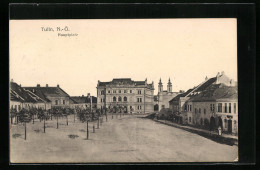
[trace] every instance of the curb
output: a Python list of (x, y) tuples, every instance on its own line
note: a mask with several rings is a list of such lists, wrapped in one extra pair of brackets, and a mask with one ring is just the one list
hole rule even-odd
[(187, 128), (185, 127), (181, 127), (177, 125), (172, 124), (163, 122), (156, 120), (151, 119), (154, 121), (162, 124), (163, 124), (177, 128), (193, 133), (197, 134), (206, 138), (214, 141), (220, 143), (230, 145), (234, 145), (238, 146), (238, 139), (231, 138), (217, 135), (218, 134), (214, 134), (207, 132), (201, 131), (194, 129)]

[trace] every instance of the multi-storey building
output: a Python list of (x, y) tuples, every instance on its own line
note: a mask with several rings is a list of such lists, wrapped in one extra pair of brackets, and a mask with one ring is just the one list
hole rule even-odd
[(211, 128), (213, 130), (220, 126), (223, 130), (232, 133), (237, 133), (238, 109), (238, 104), (237, 87), (236, 82), (229, 78), (222, 71), (222, 74), (217, 73), (217, 76), (209, 79), (206, 77), (204, 82), (192, 89), (190, 89), (186, 92), (182, 94), (178, 95), (169, 102), (173, 112), (176, 115), (180, 115), (181, 122), (189, 124), (194, 125)]
[(98, 81), (97, 88), (97, 108), (103, 109), (104, 108), (117, 108), (115, 107), (124, 108), (121, 110), (125, 113), (149, 113), (154, 111), (154, 86), (153, 82), (150, 84), (147, 83), (147, 79), (144, 81), (134, 81), (129, 78), (122, 78), (120, 79), (113, 79), (112, 81), (108, 82), (104, 82)]
[(163, 89), (163, 84), (160, 78), (158, 85), (158, 93), (157, 97), (158, 103), (158, 109), (160, 112), (160, 110), (165, 108), (169, 108), (169, 101), (180, 93), (176, 92), (172, 92), (172, 84), (170, 80), (170, 78), (169, 78), (167, 86), (167, 90), (165, 92)]
[(51, 102), (51, 107), (57, 107), (66, 108), (70, 106), (70, 97), (65, 91), (61, 89), (59, 85), (56, 86), (58, 87), (49, 87), (47, 83), (45, 87), (41, 87), (40, 84), (36, 84), (38, 85), (34, 87), (24, 87), (24, 89), (28, 91), (32, 94), (34, 94), (40, 96), (41, 96), (41, 98), (48, 100)]
[(49, 109), (51, 105), (51, 101), (42, 97), (43, 96), (39, 95), (33, 93), (28, 90), (27, 90), (11, 80), (10, 87), (10, 109), (16, 109), (14, 110), (19, 111), (23, 108), (29, 109), (30, 108), (34, 107), (36, 108)]

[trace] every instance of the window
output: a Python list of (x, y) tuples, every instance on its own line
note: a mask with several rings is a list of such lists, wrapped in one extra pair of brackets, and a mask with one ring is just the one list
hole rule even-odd
[(116, 93), (116, 90), (113, 90), (113, 93)]
[(218, 103), (218, 112), (222, 113), (222, 103)]
[(17, 112), (17, 105), (15, 105), (15, 109)]
[(132, 93), (132, 90), (130, 90), (130, 93)]
[(187, 105), (185, 105), (184, 111), (188, 110), (187, 109)]
[(142, 98), (137, 98), (137, 102), (142, 102)]
[(127, 90), (124, 90), (124, 93), (127, 93)]
[(197, 108), (195, 108), (195, 115), (197, 112)]
[(125, 95), (124, 100), (125, 101), (127, 101), (127, 97)]
[(191, 124), (191, 117), (189, 117), (189, 121)]
[(189, 105), (187, 105), (187, 111), (189, 111)]
[(21, 106), (19, 104), (18, 106), (18, 110), (20, 111), (21, 110)]
[(204, 114), (206, 114), (206, 109), (204, 107)]
[(143, 108), (140, 106), (138, 106), (138, 110), (141, 110)]
[(201, 113), (201, 108), (199, 108), (199, 113)]
[(192, 105), (190, 105), (190, 111), (192, 111)]
[(119, 93), (121, 93), (121, 90), (119, 90)]
[(227, 113), (227, 104), (226, 102), (224, 107), (225, 113)]
[(100, 100), (102, 104), (102, 97)]
[(236, 113), (236, 103), (234, 103), (234, 113)]
[(58, 105), (58, 100), (55, 100), (55, 105)]
[(104, 90), (101, 90), (101, 95), (104, 95)]
[(215, 110), (215, 105), (214, 104), (210, 104), (210, 110), (213, 111)]
[(108, 93), (110, 93), (110, 90), (108, 90)]
[(231, 113), (231, 103), (229, 103), (229, 113)]
[(116, 101), (116, 97), (114, 95), (113, 99), (114, 103)]
[(65, 105), (65, 100), (63, 100), (63, 105)]
[(120, 95), (118, 98), (118, 101), (122, 101), (122, 99)]
[(141, 90), (138, 90), (138, 94), (141, 94)]

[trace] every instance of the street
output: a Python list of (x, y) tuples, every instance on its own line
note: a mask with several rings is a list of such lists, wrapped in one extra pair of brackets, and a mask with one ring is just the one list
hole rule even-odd
[[(42, 132), (43, 122), (36, 121), (35, 124), (30, 123), (27, 125), (28, 129), (27, 140), (23, 140), (24, 128), (22, 124), (12, 125), (10, 133), (10, 138), (11, 146), (10, 150), (11, 162), (17, 163), (42, 162), (50, 163), (53, 162), (79, 163), (102, 162), (188, 162), (220, 162), (222, 161), (226, 162), (233, 161), (237, 158), (238, 150), (238, 146), (231, 146), (217, 143), (196, 134), (191, 133), (184, 130), (158, 123), (149, 119), (141, 118), (141, 116), (134, 116), (130, 115), (118, 117), (114, 116), (113, 120), (109, 114), (107, 123), (104, 116), (103, 124), (93, 133), (93, 125), (97, 126), (97, 122), (89, 122), (89, 140), (86, 140), (86, 123), (77, 122), (73, 123), (73, 116), (69, 117), (69, 126), (65, 126), (65, 119), (59, 120), (60, 124), (59, 129), (56, 129), (56, 120), (47, 121), (46, 129), (46, 133)], [(74, 134), (75, 138), (67, 137)], [(19, 134), (15, 139), (15, 134)]]

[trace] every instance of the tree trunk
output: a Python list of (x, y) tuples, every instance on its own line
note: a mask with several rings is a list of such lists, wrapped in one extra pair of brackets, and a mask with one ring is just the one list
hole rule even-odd
[(66, 115), (67, 127), (68, 125), (68, 116)]
[(75, 122), (75, 112), (74, 114), (74, 124)]
[(57, 130), (58, 128), (58, 115), (57, 117)]
[(13, 124), (13, 117), (11, 115), (11, 124)]
[(97, 129), (99, 129), (99, 116), (98, 116)]
[(44, 120), (44, 134), (45, 132), (45, 118)]
[(51, 115), (51, 121), (52, 119), (52, 113)]
[(24, 138), (26, 141), (26, 122), (24, 123), (25, 129), (25, 138)]
[(89, 138), (89, 134), (88, 125), (88, 120), (87, 122), (87, 140)]
[(33, 118), (33, 125), (34, 123), (34, 115), (32, 116)]

